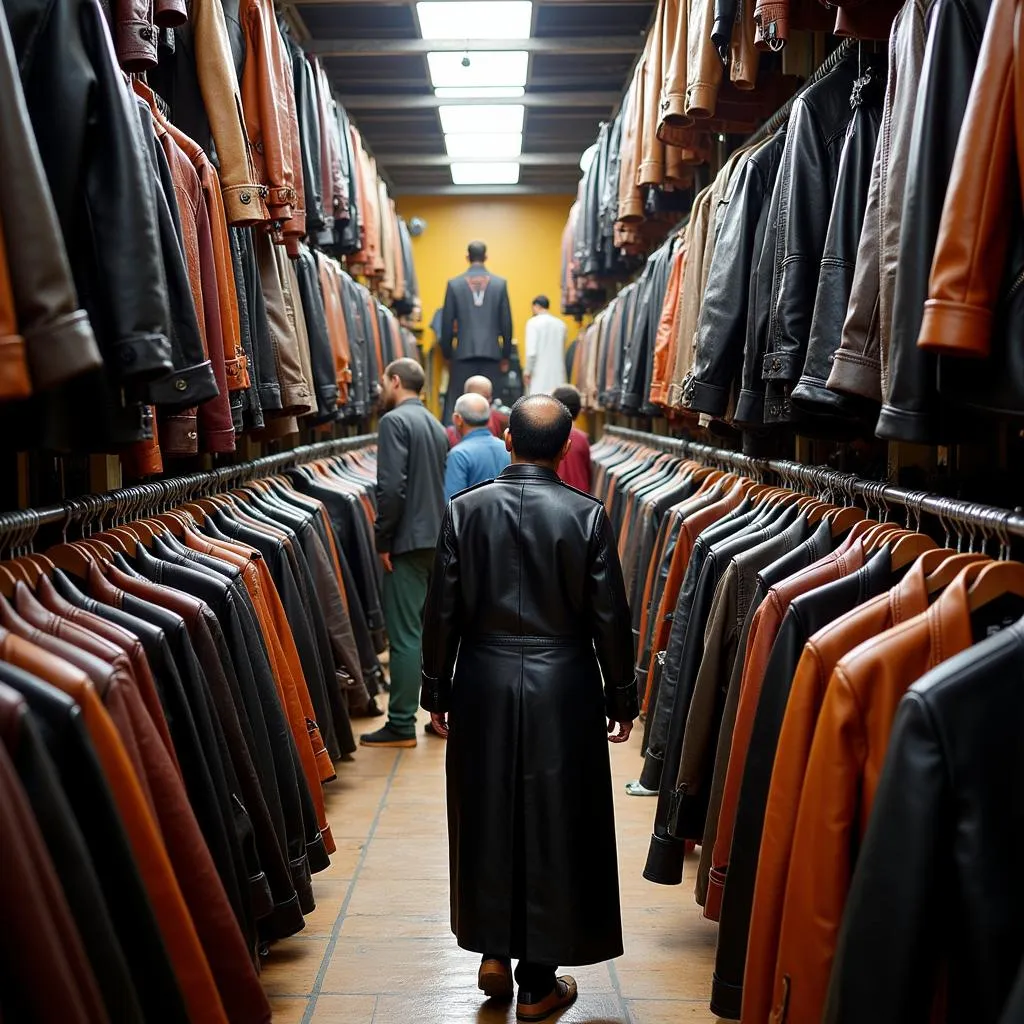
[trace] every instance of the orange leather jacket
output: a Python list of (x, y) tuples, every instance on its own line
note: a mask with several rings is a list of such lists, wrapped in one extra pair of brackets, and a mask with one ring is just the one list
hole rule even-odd
[(1024, 71), (1024, 21), (1018, 0), (994, 0), (990, 11), (945, 200), (918, 345), (931, 351), (961, 357), (983, 358), (990, 354), (994, 316), (1000, 297), (1011, 236), (1020, 226), (1006, 211), (1012, 207), (1012, 189), (1024, 194), (1024, 105), (1020, 100)]
[(847, 613), (809, 639), (797, 667), (786, 708), (768, 795), (755, 887), (744, 975), (742, 1021), (767, 1021), (771, 1010), (780, 930), (800, 796), (806, 775), (813, 737), (829, 679), (838, 661), (860, 644), (927, 609), (928, 596), (924, 572), (917, 561), (896, 588)]
[(967, 567), (926, 611), (859, 646), (839, 661), (829, 681), (813, 738), (798, 811), (785, 895), (775, 979), (771, 1024), (808, 1024), (821, 1021), (839, 930), (854, 865), (854, 852), (866, 829), (899, 701), (914, 682), (937, 664), (970, 647), (974, 641), (968, 595), (969, 582), (979, 569), (978, 565)]
[(864, 562), (864, 547), (852, 534), (842, 546), (806, 569), (771, 589), (755, 614), (749, 636), (726, 778), (713, 854), (707, 901), (703, 916), (713, 920), (719, 919), (745, 762), (762, 685), (772, 647), (790, 603), (797, 597), (817, 587), (840, 578), (860, 568)]

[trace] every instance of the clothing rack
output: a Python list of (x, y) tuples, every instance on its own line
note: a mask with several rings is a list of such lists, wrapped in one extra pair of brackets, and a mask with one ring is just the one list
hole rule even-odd
[(810, 466), (788, 460), (760, 459), (737, 452), (679, 438), (674, 438), (616, 426), (607, 426), (603, 431), (608, 436), (645, 445), (651, 448), (733, 468), (761, 480), (769, 471), (786, 483), (800, 484), (851, 498), (860, 496), (881, 510), (889, 510), (890, 506), (901, 506), (913, 512), (918, 522), (922, 514), (933, 515), (943, 526), (958, 525), (965, 527), (971, 539), (979, 532), (982, 538), (996, 537), (1008, 549), (1010, 536), (1024, 537), (1024, 514), (1019, 510), (1008, 510), (920, 491), (913, 491), (883, 482), (869, 480), (825, 467)]
[(88, 494), (40, 509), (24, 509), (0, 515), (0, 543), (16, 547), (29, 544), (39, 528), (46, 525), (63, 523), (67, 527), (73, 522), (88, 522), (110, 514), (140, 516), (167, 505), (178, 503), (206, 494), (214, 493), (283, 469), (367, 446), (376, 441), (377, 434), (364, 434), (313, 443), (227, 467), (148, 482), (99, 494)]

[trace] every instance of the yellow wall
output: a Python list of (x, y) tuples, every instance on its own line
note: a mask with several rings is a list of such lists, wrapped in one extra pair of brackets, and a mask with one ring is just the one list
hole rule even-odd
[[(559, 315), (561, 299), (561, 242), (563, 230), (574, 196), (429, 197), (403, 196), (398, 199), (398, 211), (404, 218), (421, 217), (428, 225), (423, 234), (411, 241), (422, 302), (424, 329), (422, 339), (425, 348), (432, 346), (435, 339), (429, 325), (434, 312), (443, 304), (447, 280), (466, 269), (466, 245), (477, 238), (488, 245), (488, 267), (508, 280), (512, 309), (514, 334), (522, 358), (525, 324), (531, 313), (530, 302), (537, 294), (546, 294), (551, 299), (551, 312)], [(575, 324), (567, 318), (570, 339), (575, 336)]]

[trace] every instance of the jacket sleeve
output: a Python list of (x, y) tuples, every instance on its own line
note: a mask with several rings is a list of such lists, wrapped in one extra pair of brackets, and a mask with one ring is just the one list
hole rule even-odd
[(512, 354), (513, 332), (513, 324), (507, 282), (503, 289), (500, 301), (499, 318), (501, 334), (503, 340), (502, 351), (502, 359), (510, 360)]
[(924, 700), (912, 691), (900, 702), (869, 824), (857, 862), (843, 920), (823, 1021), (830, 1024), (868, 1020), (882, 1024), (928, 1019), (936, 982), (932, 966), (939, 958), (934, 939), (944, 932), (939, 910), (946, 887), (940, 875), (939, 851), (953, 848), (955, 840), (944, 809), (949, 807), (948, 779), (941, 745)]
[(693, 370), (683, 385), (682, 404), (689, 410), (716, 416), (725, 416), (734, 382), (740, 377), (743, 361), (751, 268), (759, 217), (764, 202), (766, 185), (756, 160), (747, 158), (740, 173), (740, 177), (721, 221), (696, 330), (696, 348)]
[(638, 693), (633, 667), (633, 642), (630, 615), (621, 567), (611, 525), (603, 508), (599, 508), (595, 520), (591, 543), (591, 557), (588, 591), (588, 601), (593, 639), (605, 686), (606, 716), (613, 721), (631, 721), (639, 715)]
[(452, 507), (449, 503), (443, 519), (425, 604), (423, 625), (421, 705), (428, 712), (443, 713), (450, 709), (453, 672), (460, 639), (460, 624), (463, 620), (459, 574), (459, 562)]
[[(0, 17), (0, 178), (5, 182), (0, 194), (0, 242), (7, 250), (7, 263), (18, 332), (24, 340), (24, 357), (20, 345), (2, 351), (4, 385), (17, 378), (24, 386), (30, 377), (33, 390), (46, 390), (103, 364), (88, 316), (79, 306), (61, 232), (26, 107), (6, 19)], [(22, 385), (15, 395), (5, 388), (4, 397), (24, 397), (28, 390)], [(11, 375), (7, 369), (11, 358), (20, 369)], [(29, 378), (23, 373), (26, 358)]]
[(1008, 0), (996, 0), (991, 8), (953, 164), (952, 175), (945, 199), (918, 345), (923, 348), (954, 355), (984, 357), (989, 354), (994, 309), (1000, 293), (1012, 221), (1008, 214), (1010, 190), (1014, 185), (1015, 99), (1014, 57), (1016, 5)]
[(407, 492), (409, 452), (407, 430), (396, 415), (385, 415), (379, 422), (377, 480), (376, 484), (377, 516), (375, 525), (376, 547), (378, 552), (389, 553), (404, 510)]

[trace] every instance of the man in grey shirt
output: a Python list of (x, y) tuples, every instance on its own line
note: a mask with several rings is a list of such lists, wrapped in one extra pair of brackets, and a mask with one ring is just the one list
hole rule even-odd
[(385, 412), (379, 423), (378, 446), (376, 544), (384, 569), (383, 605), (390, 650), (390, 697), (387, 723), (381, 730), (361, 736), (361, 745), (389, 747), (416, 747), (415, 724), (419, 694), (422, 627), (421, 621), (434, 550), (444, 509), (444, 481), (448, 442), (443, 427), (425, 407), (420, 397), (425, 379), (421, 365), (405, 357), (390, 364), (385, 371), (383, 405)]

